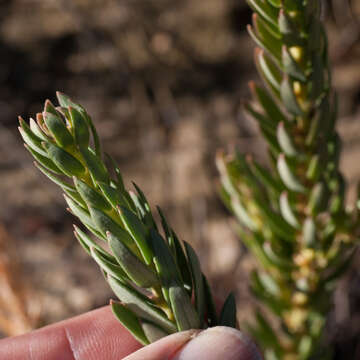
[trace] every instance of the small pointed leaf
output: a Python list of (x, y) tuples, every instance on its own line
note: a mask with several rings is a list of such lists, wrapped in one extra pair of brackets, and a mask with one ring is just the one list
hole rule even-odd
[(153, 341), (149, 341), (145, 333), (137, 316), (128, 308), (122, 304), (115, 302), (111, 302), (112, 311), (116, 317), (125, 328), (129, 330), (129, 331), (142, 345), (146, 345)]
[(288, 195), (286, 191), (281, 194), (279, 203), (280, 205), (280, 210), (283, 217), (287, 222), (295, 228), (298, 229), (300, 228), (300, 224), (296, 217), (292, 208), (289, 202)]
[(285, 75), (281, 84), (280, 92), (281, 94), (281, 98), (286, 109), (292, 114), (296, 116), (302, 116), (303, 112), (299, 105), (295, 94), (294, 93), (293, 84), (289, 77)]
[(147, 242), (148, 231), (143, 224), (132, 211), (127, 208), (123, 206), (119, 206), (118, 209), (121, 219), (123, 222), (125, 227), (130, 234), (137, 245), (144, 259), (146, 264), (148, 265), (152, 262), (153, 254)]
[(182, 331), (192, 329), (198, 329), (202, 326), (198, 315), (194, 308), (188, 295), (184, 288), (178, 285), (172, 285), (169, 289), (169, 297), (171, 304), (172, 309), (177, 323), (178, 331)]
[(199, 260), (194, 250), (189, 243), (184, 241), (187, 256), (189, 261), (190, 267), (191, 272), (193, 280), (195, 296), (195, 304), (197, 312), (202, 323), (205, 313), (205, 299), (204, 286), (202, 274)]
[(33, 133), (29, 126), (26, 123), (21, 117), (19, 117), (19, 121), (21, 126), (18, 129), (25, 143), (31, 148), (35, 151), (43, 156), (48, 157), (47, 153), (44, 149), (41, 144), (43, 140)]
[(156, 274), (137, 257), (131, 252), (124, 243), (109, 231), (107, 234), (109, 245), (115, 257), (122, 268), (133, 282), (140, 287), (149, 288), (159, 283), (159, 279), (158, 279)]
[(47, 152), (49, 157), (55, 164), (59, 169), (61, 169), (64, 174), (70, 177), (73, 176), (80, 176), (85, 173), (85, 169), (81, 162), (74, 157), (66, 151), (54, 144), (47, 142), (42, 142), (42, 146)]
[(69, 107), (69, 111), (72, 122), (72, 124), (74, 131), (74, 135), (76, 144), (81, 147), (87, 148), (89, 144), (89, 140), (90, 136), (88, 125), (86, 121), (82, 115), (79, 111), (72, 107)]
[(293, 141), (292, 137), (288, 132), (283, 122), (278, 123), (277, 132), (277, 139), (279, 144), (281, 148), (287, 156), (291, 157), (298, 156), (299, 154)]
[(225, 302), (222, 309), (220, 316), (219, 325), (222, 326), (226, 326), (234, 328), (236, 328), (236, 304), (234, 294), (230, 293)]
[(95, 155), (91, 150), (84, 148), (80, 148), (80, 151), (85, 161), (91, 175), (96, 182), (100, 182), (109, 183), (109, 176), (107, 171), (99, 156)]
[(282, 60), (283, 66), (285, 73), (286, 73), (293, 78), (302, 82), (306, 82), (307, 79), (303, 71), (300, 67), (298, 63), (296, 62), (286, 46), (282, 46)]
[(73, 138), (71, 134), (67, 128), (63, 120), (61, 119), (60, 114), (55, 115), (55, 114), (44, 111), (43, 116), (44, 120), (47, 127), (56, 141), (56, 143), (60, 146), (65, 148), (74, 144)]
[(150, 343), (160, 340), (160, 339), (169, 335), (169, 333), (165, 331), (165, 330), (154, 324), (150, 322), (144, 321), (142, 319), (141, 323), (141, 327), (147, 339), (148, 339)]
[(290, 169), (289, 165), (287, 164), (286, 159), (284, 154), (281, 154), (278, 159), (277, 166), (279, 173), (280, 176), (285, 185), (291, 190), (297, 192), (303, 193), (306, 192), (306, 188), (301, 184), (297, 178)]
[(119, 280), (123, 282), (128, 278), (127, 275), (120, 266), (114, 263), (109, 261), (108, 258), (104, 257), (102, 253), (95, 248), (93, 246), (91, 249), (90, 247), (91, 255), (92, 257), (104, 272)]
[(147, 320), (159, 326), (164, 329), (170, 333), (173, 333), (177, 331), (175, 324), (166, 318), (165, 314), (161, 311), (156, 309), (151, 305), (149, 304), (149, 300), (144, 296), (120, 281), (108, 275), (108, 282), (110, 286), (114, 292), (118, 297), (122, 303), (139, 317), (143, 319)]
[(113, 233), (116, 236), (127, 246), (133, 250), (134, 248), (134, 243), (130, 235), (116, 222), (106, 214), (100, 210), (90, 206), (89, 208), (92, 220), (98, 230), (106, 237), (106, 233), (109, 232)]
[(84, 182), (79, 179), (75, 177), (74, 177), (73, 181), (77, 190), (86, 203), (90, 206), (95, 207), (103, 211), (107, 211), (111, 210), (111, 207), (109, 203), (104, 199), (98, 191), (94, 189)]

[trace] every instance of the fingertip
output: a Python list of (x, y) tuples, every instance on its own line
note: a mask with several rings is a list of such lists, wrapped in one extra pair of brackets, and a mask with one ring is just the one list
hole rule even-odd
[(139, 350), (125, 358), (124, 360), (156, 360), (173, 359), (176, 353), (188, 342), (195, 337), (201, 330), (189, 330), (187, 331), (179, 332), (168, 336), (161, 339)]
[(172, 360), (191, 360), (195, 359), (218, 360), (262, 360), (263, 358), (253, 341), (245, 334), (235, 329), (227, 327), (221, 326), (210, 328), (198, 334), (195, 338), (190, 341), (176, 353)]
[(139, 349), (141, 346), (132, 336), (114, 317), (109, 306), (107, 306), (79, 316), (38, 330), (21, 336), (0, 340), (0, 360), (21, 360), (25, 359), (48, 360), (73, 360), (77, 359), (96, 360), (119, 360)]

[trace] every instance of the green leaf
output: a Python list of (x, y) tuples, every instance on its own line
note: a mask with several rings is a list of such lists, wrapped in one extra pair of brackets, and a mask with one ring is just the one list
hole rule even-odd
[(231, 200), (231, 207), (234, 214), (237, 217), (241, 224), (247, 228), (252, 231), (256, 231), (258, 226), (257, 225), (249, 215), (247, 211), (238, 198), (232, 197)]
[(189, 264), (187, 260), (183, 249), (181, 245), (180, 241), (177, 236), (173, 230), (171, 230), (172, 234), (172, 237), (174, 241), (176, 253), (175, 259), (177, 263), (178, 267), (184, 286), (184, 287), (191, 295), (193, 286), (192, 282), (192, 279), (190, 271)]
[(115, 161), (109, 154), (105, 154), (107, 159), (110, 161), (113, 168), (115, 172), (117, 180), (117, 186), (122, 192), (126, 192), (126, 190), (124, 184), (124, 183), (121, 172)]
[(298, 156), (300, 154), (299, 153), (293, 141), (293, 137), (289, 134), (283, 122), (278, 123), (277, 132), (277, 139), (279, 144), (281, 148), (287, 156), (292, 157)]
[(146, 345), (150, 343), (145, 333), (137, 316), (129, 309), (125, 306), (119, 303), (115, 302), (111, 302), (111, 307), (113, 313), (120, 322), (142, 345)]
[(236, 303), (234, 295), (230, 293), (225, 301), (221, 311), (219, 323), (220, 326), (226, 326), (234, 328), (236, 328), (236, 321), (237, 323), (236, 316)]
[(169, 289), (169, 297), (172, 309), (176, 320), (178, 331), (182, 331), (192, 329), (197, 329), (201, 328), (201, 322), (197, 313), (195, 310), (187, 293), (183, 287), (178, 285), (172, 284)]
[(126, 200), (121, 194), (119, 190), (115, 188), (108, 184), (101, 182), (97, 182), (97, 183), (105, 197), (107, 201), (111, 204), (114, 209), (117, 209), (118, 206), (127, 206), (127, 202)]
[(266, 41), (259, 35), (257, 31), (254, 31), (251, 25), (247, 25), (247, 30), (249, 34), (253, 40), (258, 46), (266, 51), (276, 63), (280, 65), (281, 59), (281, 48), (277, 49), (273, 47), (270, 41)]
[(20, 127), (18, 127), (18, 129), (25, 143), (31, 148), (35, 151), (43, 156), (48, 157), (47, 153), (44, 149), (41, 144), (43, 140), (33, 133), (29, 126), (26, 123), (20, 116), (19, 119)]
[(255, 61), (257, 68), (258, 72), (261, 76), (265, 84), (269, 86), (273, 93), (277, 98), (280, 98), (280, 85), (282, 78), (281, 72), (279, 70), (278, 66), (276, 66), (272, 60), (265, 54), (263, 49), (257, 48), (255, 50)]
[(205, 314), (205, 299), (204, 286), (202, 274), (199, 260), (194, 250), (189, 243), (184, 241), (185, 250), (189, 261), (192, 278), (193, 280), (195, 296), (195, 306), (201, 322), (203, 321)]
[(287, 118), (284, 115), (279, 108), (279, 107), (268, 93), (266, 90), (261, 87), (256, 85), (254, 82), (250, 82), (249, 85), (252, 92), (254, 96), (262, 107), (265, 113), (267, 114), (268, 118), (275, 122), (275, 124), (277, 124), (282, 121), (286, 123), (288, 122)]
[(280, 205), (280, 210), (283, 217), (290, 225), (297, 229), (301, 228), (300, 227), (300, 224), (296, 217), (296, 216), (289, 202), (288, 195), (289, 194), (285, 191), (281, 194), (279, 203)]
[(317, 230), (315, 222), (313, 218), (309, 217), (304, 221), (303, 226), (303, 231), (302, 235), (303, 237), (304, 243), (307, 247), (314, 248), (316, 244), (317, 237), (316, 230)]
[(90, 117), (82, 106), (74, 102), (66, 95), (58, 91), (56, 93), (59, 102), (61, 106), (66, 108), (68, 107), (72, 107), (81, 113), (84, 118), (85, 118), (87, 122), (90, 127), (95, 147), (95, 154), (99, 156), (101, 152), (101, 148), (99, 138), (96, 130)]
[(276, 158), (279, 154), (281, 151), (280, 147), (275, 136), (269, 132), (265, 128), (261, 127), (261, 132), (265, 140), (270, 151), (270, 155)]
[(61, 106), (66, 108), (70, 106), (71, 106), (77, 109), (77, 110), (81, 110), (83, 108), (79, 105), (77, 104), (72, 101), (69, 96), (59, 91), (57, 91), (56, 94), (58, 101)]
[(283, 311), (289, 308), (289, 305), (284, 302), (281, 300), (276, 298), (267, 292), (266, 290), (261, 283), (258, 277), (256, 272), (252, 272), (251, 279), (251, 290), (256, 297), (260, 300), (275, 314), (280, 317), (282, 317)]
[(74, 157), (66, 151), (54, 144), (47, 142), (42, 143), (43, 148), (47, 151), (49, 157), (62, 172), (66, 175), (70, 177), (75, 176), (80, 176), (85, 173), (85, 169), (81, 162)]
[(132, 183), (136, 190), (138, 194), (138, 197), (141, 203), (141, 206), (143, 210), (142, 221), (148, 226), (157, 229), (157, 225), (152, 215), (151, 207), (150, 207), (149, 203), (141, 189), (134, 182)]
[(132, 237), (139, 249), (144, 259), (146, 264), (148, 265), (152, 262), (153, 254), (147, 242), (148, 232), (144, 225), (136, 216), (132, 211), (123, 206), (119, 206), (118, 209), (121, 219), (123, 222), (125, 227)]
[(252, 21), (255, 28), (258, 34), (261, 38), (263, 41), (267, 42), (274, 52), (279, 50), (281, 45), (281, 35), (277, 26), (274, 26), (261, 17), (259, 14), (254, 13), (252, 17)]
[(280, 8), (282, 3), (281, 4), (281, 0), (268, 0), (268, 1), (271, 5), (275, 7)]
[(180, 274), (185, 288), (186, 288), (191, 295), (192, 292), (192, 279), (187, 258), (186, 257), (184, 251), (178, 238), (175, 232), (171, 228), (166, 219), (160, 207), (156, 207), (160, 216), (163, 229), (166, 237), (168, 241), (169, 246), (172, 251)]
[(47, 99), (45, 102), (44, 109), (44, 111), (52, 114), (56, 116), (59, 116), (59, 114), (56, 109), (55, 107), (50, 100)]
[(167, 239), (168, 244), (172, 252), (176, 259), (176, 249), (174, 240), (173, 236), (173, 232), (171, 230), (170, 226), (167, 221), (160, 207), (158, 206), (157, 205), (157, 210), (160, 216), (162, 228), (166, 239)]
[(286, 74), (287, 74), (295, 79), (301, 81), (306, 83), (307, 79), (303, 71), (297, 62), (296, 62), (286, 46), (282, 46), (282, 58), (283, 68)]
[(76, 203), (76, 202), (66, 195), (64, 195), (64, 197), (70, 209), (73, 214), (74, 215), (79, 218), (80, 221), (86, 225), (89, 225), (90, 227), (94, 227), (94, 224), (91, 218), (89, 213), (83, 208)]
[(277, 252), (273, 250), (271, 243), (268, 242), (264, 243), (263, 248), (264, 252), (271, 263), (275, 268), (288, 272), (293, 269), (294, 265), (292, 261), (287, 258), (281, 257)]
[(263, 247), (264, 240), (261, 234), (257, 232), (251, 233), (250, 234), (242, 230), (241, 227), (237, 227), (237, 231), (241, 240), (247, 248), (253, 255), (258, 262), (265, 268), (270, 268), (274, 265), (269, 259), (265, 253)]
[(269, 133), (274, 134), (275, 134), (276, 130), (276, 125), (277, 125), (276, 121), (273, 120), (275, 119), (270, 119), (269, 117), (262, 114), (257, 111), (253, 108), (253, 106), (248, 103), (247, 102), (244, 106), (245, 111), (257, 122), (258, 122), (259, 126), (266, 129)]
[(212, 293), (211, 288), (205, 275), (203, 273), (204, 290), (206, 305), (206, 314), (209, 327), (213, 327), (218, 325), (218, 320), (216, 308), (214, 300)]
[(147, 339), (152, 343), (159, 340), (164, 337), (168, 336), (169, 334), (168, 332), (156, 325), (146, 321), (141, 320), (141, 327), (145, 334)]
[(109, 254), (100, 246), (84, 232), (80, 230), (80, 228), (75, 225), (74, 226), (74, 233), (76, 238), (83, 243), (87, 247), (89, 255), (91, 255), (91, 251), (90, 250), (91, 248), (95, 248), (98, 252), (100, 252), (105, 259), (112, 263), (116, 264), (116, 260), (113, 256)]
[(289, 77), (285, 75), (281, 84), (280, 92), (282, 101), (285, 107), (289, 112), (290, 113), (296, 116), (302, 116), (303, 112), (299, 105), (295, 94), (294, 93), (293, 84)]
[(268, 204), (263, 201), (258, 201), (258, 207), (262, 214), (264, 218), (264, 220), (274, 233), (283, 239), (291, 243), (294, 242), (294, 238), (295, 232), (294, 228), (288, 224), (285, 220), (270, 208)]
[(120, 266), (109, 261), (108, 258), (104, 257), (102, 252), (98, 251), (96, 248), (92, 247), (91, 249), (90, 247), (91, 256), (100, 267), (106, 273), (119, 280), (123, 282), (128, 278), (127, 275)]
[(70, 190), (66, 188), (63, 188), (64, 193), (74, 201), (80, 206), (86, 210), (87, 210), (87, 206), (83, 199), (82, 198), (76, 190)]
[(110, 286), (116, 295), (120, 300), (128, 308), (140, 318), (147, 320), (159, 326), (165, 330), (170, 333), (175, 333), (177, 330), (175, 324), (166, 318), (162, 311), (158, 310), (153, 306), (149, 304), (149, 300), (144, 296), (120, 281), (108, 275), (108, 282)]
[(44, 120), (47, 127), (56, 141), (56, 143), (60, 146), (65, 148), (74, 144), (74, 142), (73, 138), (71, 134), (67, 128), (64, 122), (61, 118), (59, 114), (55, 115), (51, 113), (44, 111), (43, 116)]
[(100, 193), (81, 180), (74, 177), (73, 180), (76, 188), (79, 193), (86, 203), (90, 206), (95, 207), (103, 211), (107, 211), (111, 210), (111, 207), (109, 203), (102, 197)]
[(48, 140), (47, 136), (46, 136), (38, 125), (34, 120), (35, 119), (30, 118), (29, 125), (30, 123), (30, 128), (33, 134), (37, 136), (39, 139), (47, 141)]
[(180, 282), (180, 274), (172, 254), (169, 247), (166, 242), (161, 236), (155, 229), (151, 229), (149, 238), (151, 246), (154, 256), (153, 260), (158, 274), (161, 280), (163, 294), (166, 300), (170, 299), (169, 298), (169, 293), (168, 293), (170, 285), (175, 281)]
[(277, 27), (277, 23), (278, 11), (270, 6), (269, 4), (263, 1), (259, 0), (247, 0), (248, 3), (250, 7), (260, 15), (267, 21), (274, 26)]
[(252, 158), (247, 157), (249, 163), (254, 174), (261, 182), (266, 188), (271, 190), (272, 191), (276, 194), (280, 194), (284, 188), (282, 184), (276, 179), (274, 177), (269, 171), (258, 163)]
[(287, 163), (286, 159), (284, 154), (280, 154), (279, 158), (278, 159), (277, 166), (279, 173), (280, 176), (287, 188), (295, 192), (303, 193), (306, 192), (306, 188), (301, 184), (296, 176), (295, 176)]
[(26, 144), (24, 144), (25, 147), (40, 164), (49, 170), (59, 175), (63, 175), (63, 172), (54, 164), (52, 160), (51, 160), (47, 157), (45, 157), (32, 149)]
[(332, 122), (331, 117), (332, 119), (332, 115), (330, 112), (329, 100), (328, 97), (324, 97), (316, 110), (316, 112), (310, 124), (310, 127), (307, 134), (305, 144), (310, 147), (316, 148), (323, 140), (322, 139), (327, 132), (328, 126), (330, 126), (328, 121)]
[(159, 283), (159, 279), (155, 273), (150, 267), (145, 265), (141, 260), (132, 253), (122, 241), (110, 232), (108, 232), (107, 235), (109, 245), (115, 257), (122, 268), (126, 273), (129, 278), (137, 285), (145, 288), (149, 288)]
[(266, 292), (273, 296), (277, 298), (282, 295), (281, 294), (281, 289), (278, 284), (272, 276), (267, 273), (263, 272), (257, 272), (258, 281), (259, 281)]
[(309, 212), (312, 216), (315, 216), (319, 213), (325, 210), (328, 202), (328, 193), (326, 185), (322, 182), (318, 182), (320, 183), (315, 184), (311, 191), (307, 208)]
[(90, 135), (87, 122), (79, 111), (72, 107), (69, 107), (69, 111), (74, 131), (75, 143), (81, 147), (87, 148), (89, 144), (89, 141)]
[(80, 148), (80, 151), (85, 161), (91, 175), (96, 182), (100, 182), (109, 183), (110, 179), (107, 171), (99, 156), (95, 155), (90, 149), (82, 148)]
[(90, 206), (89, 208), (92, 220), (98, 230), (106, 237), (106, 233), (109, 232), (113, 233), (116, 236), (127, 246), (134, 251), (136, 248), (132, 239), (130, 235), (116, 222), (106, 214), (100, 210)]
[(304, 42), (301, 38), (299, 32), (299, 30), (290, 18), (288, 17), (283, 9), (280, 9), (278, 20), (278, 24), (279, 30), (282, 35), (283, 40), (285, 44), (290, 45), (300, 45), (302, 46)]
[(313, 181), (317, 181), (321, 174), (321, 163), (319, 154), (316, 154), (311, 157), (308, 168), (306, 173), (306, 177), (310, 180)]
[(312, 65), (312, 72), (310, 77), (311, 81), (311, 97), (316, 100), (317, 99), (322, 95), (325, 89), (325, 83), (324, 66), (322, 58), (322, 54), (315, 53), (313, 54)]

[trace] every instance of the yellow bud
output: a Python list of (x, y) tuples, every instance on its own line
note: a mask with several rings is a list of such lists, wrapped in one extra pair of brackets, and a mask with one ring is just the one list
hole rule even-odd
[(284, 318), (285, 322), (289, 329), (295, 332), (298, 332), (303, 330), (308, 315), (308, 311), (304, 309), (296, 308), (284, 314)]
[(292, 301), (294, 305), (301, 306), (305, 305), (308, 301), (308, 296), (305, 294), (301, 292), (295, 292), (292, 297)]
[(298, 46), (294, 46), (289, 48), (289, 51), (295, 61), (299, 63), (300, 61), (301, 63), (303, 55), (304, 51), (303, 48)]
[(300, 267), (310, 265), (310, 263), (314, 260), (315, 256), (315, 251), (312, 249), (307, 248), (300, 251), (300, 253), (294, 256), (294, 262)]
[(301, 95), (303, 91), (302, 86), (299, 81), (294, 81), (293, 84), (294, 93), (296, 96), (300, 96)]

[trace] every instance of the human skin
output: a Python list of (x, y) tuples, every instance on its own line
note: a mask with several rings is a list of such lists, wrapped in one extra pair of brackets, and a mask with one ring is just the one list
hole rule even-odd
[(210, 360), (220, 359), (225, 360), (262, 360), (261, 356), (254, 345), (247, 337), (237, 330), (223, 327), (212, 328), (204, 331), (192, 330), (171, 335), (143, 348), (121, 324), (115, 319), (109, 307), (104, 307), (85, 314), (43, 328), (24, 335), (0, 340), (0, 360), (139, 360), (199, 360), (203, 359)]

